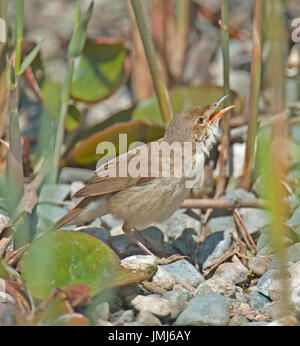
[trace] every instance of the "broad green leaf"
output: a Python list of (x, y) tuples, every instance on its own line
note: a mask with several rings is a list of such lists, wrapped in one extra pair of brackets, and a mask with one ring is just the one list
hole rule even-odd
[(104, 243), (96, 238), (85, 233), (70, 231), (58, 231), (48, 233), (35, 241), (31, 245), (25, 252), (21, 261), (21, 273), (27, 287), (35, 298), (42, 299), (46, 298), (54, 288), (64, 289), (68, 286), (76, 284), (87, 284), (90, 288), (89, 295), (92, 296), (109, 287), (125, 285), (145, 278), (146, 273), (130, 273), (121, 266), (118, 256)]
[[(44, 104), (45, 109), (54, 117), (58, 119), (60, 112), (61, 100), (61, 96), (62, 84), (48, 81), (50, 80), (45, 80), (41, 88), (41, 93)], [(69, 107), (68, 114), (66, 120), (66, 128), (70, 131), (74, 130), (78, 125), (80, 114), (75, 105), (70, 105)]]
[(124, 79), (125, 75), (125, 70), (124, 66), (126, 54), (126, 50), (121, 42), (111, 42), (107, 40), (87, 40), (83, 52), (75, 59), (74, 63), (73, 78), (71, 94), (73, 98), (84, 102), (93, 103), (98, 102), (111, 94), (121, 83)]
[(82, 51), (84, 47), (86, 38), (86, 32), (87, 26), (91, 18), (93, 9), (94, 7), (94, 2), (92, 1), (87, 11), (82, 17), (79, 22), (79, 23), (73, 34), (69, 45), (68, 52), (68, 56), (71, 57), (75, 57), (79, 55)]
[(76, 145), (68, 154), (64, 159), (65, 163), (70, 164), (85, 165), (94, 164), (105, 155), (97, 154), (97, 146), (102, 142), (108, 141), (114, 144), (117, 157), (119, 154), (119, 134), (127, 134), (127, 140), (128, 146), (134, 142), (140, 142), (147, 143), (161, 138), (164, 134), (164, 128), (158, 125), (149, 123), (139, 120), (137, 121), (133, 121), (117, 123), (103, 130), (98, 132), (83, 140), (79, 141)]
[(19, 74), (23, 74), (26, 69), (33, 61), (37, 56), (40, 50), (42, 42), (39, 42), (26, 57), (22, 63), (21, 65), (20, 72)]
[[(174, 115), (180, 112), (185, 108), (189, 106), (201, 106), (213, 103), (214, 102), (224, 95), (223, 91), (223, 87), (212, 85), (202, 85), (198, 86), (183, 86), (174, 88), (169, 91), (170, 99)], [(154, 122), (159, 124), (163, 124), (156, 96), (144, 100), (138, 104), (134, 111), (133, 110), (132, 119), (135, 120), (140, 119), (149, 121)], [(234, 101), (234, 104), (236, 104), (238, 109), (241, 107), (241, 102), (235, 93), (232, 93)]]

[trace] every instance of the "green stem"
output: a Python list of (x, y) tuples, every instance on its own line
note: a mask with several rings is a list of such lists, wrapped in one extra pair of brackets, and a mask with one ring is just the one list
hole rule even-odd
[(74, 30), (74, 31), (76, 30), (80, 20), (81, 8), (81, 0), (78, 0), (77, 2), (75, 15)]
[(74, 57), (69, 58), (69, 59), (66, 71), (64, 83), (62, 91), (62, 99), (58, 124), (56, 135), (56, 139), (55, 144), (53, 158), (53, 169), (50, 178), (50, 183), (55, 184), (57, 180), (58, 175), (60, 158), (61, 154), (61, 150), (63, 143), (65, 127), (65, 124), (69, 106), (69, 101), (71, 90), (74, 61)]
[(24, 0), (17, 0), (16, 19), (16, 52), (15, 71), (16, 75), (19, 75), (20, 71), (22, 53), (22, 49), (23, 31), (24, 11)]
[[(223, 71), (224, 95), (230, 95), (230, 82), (229, 78), (230, 68), (229, 43), (229, 29), (228, 6), (228, 0), (222, 0), (221, 11), (222, 18), (221, 31), (221, 40), (223, 59)], [(215, 197), (219, 197), (222, 195), (226, 185), (226, 165), (228, 157), (229, 138), (230, 128), (230, 114), (225, 114), (222, 120), (222, 136), (221, 140), (220, 163), (220, 168), (218, 181), (215, 194)], [(230, 97), (225, 100), (224, 105), (226, 107), (232, 104), (231, 98)]]
[(150, 36), (149, 30), (147, 26), (146, 21), (144, 14), (141, 0), (131, 0), (131, 4), (134, 11), (137, 23), (144, 47), (152, 78), (155, 91), (157, 95), (159, 105), (164, 123), (167, 124), (171, 121), (172, 117), (172, 111), (168, 93), (161, 73), (158, 66), (157, 62), (153, 43)]
[(262, 0), (254, 0), (253, 37), (252, 63), (251, 70), (251, 77), (250, 90), (248, 123), (248, 131), (246, 147), (246, 151), (241, 187), (247, 190), (250, 189), (252, 168), (254, 160), (254, 151), (257, 123), (258, 109), (259, 97), (261, 82), (262, 58)]

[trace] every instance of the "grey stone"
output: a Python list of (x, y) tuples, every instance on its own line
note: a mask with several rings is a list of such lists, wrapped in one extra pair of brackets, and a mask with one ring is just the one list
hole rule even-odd
[(63, 167), (60, 172), (59, 178), (59, 182), (62, 184), (66, 184), (76, 182), (74, 181), (86, 183), (87, 182), (92, 178), (93, 172), (92, 170), (82, 168), (68, 167)]
[(10, 326), (14, 324), (17, 310), (15, 304), (12, 303), (7, 301), (5, 302), (1, 302), (0, 300), (0, 326)]
[(249, 295), (249, 304), (251, 308), (256, 310), (261, 308), (266, 304), (271, 302), (269, 298), (260, 293), (261, 292), (252, 291)]
[(293, 228), (297, 228), (295, 227), (300, 226), (300, 205), (294, 212), (291, 217), (291, 218), (286, 221), (287, 225)]
[(217, 326), (228, 325), (230, 319), (229, 314), (229, 299), (225, 297), (219, 293), (215, 292), (210, 292), (208, 293), (202, 293), (195, 297), (190, 300), (187, 306), (179, 316), (176, 320), (176, 325), (210, 325)]
[(298, 262), (297, 262), (292, 265), (288, 268), (289, 274), (290, 274), (292, 278), (300, 278), (300, 261)]
[(183, 259), (164, 266), (163, 266), (166, 271), (176, 280), (179, 280), (184, 282), (194, 287), (198, 287), (197, 286), (204, 281), (204, 279), (201, 274), (197, 271), (195, 267), (187, 261), (188, 260)]
[(226, 232), (216, 232), (207, 236), (205, 240), (201, 243), (199, 245), (197, 253), (197, 261), (201, 268), (205, 269), (207, 267), (214, 261), (225, 253), (229, 248), (232, 242), (232, 237), (230, 233)]
[(175, 283), (175, 279), (165, 270), (163, 266), (158, 266), (157, 270), (155, 274), (152, 279), (153, 283), (167, 290), (171, 290), (173, 287)]
[(156, 316), (151, 313), (147, 311), (143, 311), (143, 310), (139, 312), (137, 316), (136, 321), (139, 324), (137, 325), (146, 326), (161, 326), (161, 322), (160, 321)]
[(272, 320), (278, 319), (281, 317), (282, 313), (281, 302), (277, 301), (275, 302), (273, 302), (265, 304), (263, 308), (263, 311), (267, 314), (271, 316)]
[(191, 217), (182, 212), (184, 211), (183, 210), (179, 210), (176, 212), (169, 218), (165, 221), (160, 223), (155, 223), (154, 225), (160, 229), (164, 235), (164, 239), (165, 241), (169, 241), (179, 237), (185, 229), (189, 228), (194, 229), (194, 230), (199, 237), (200, 233), (200, 222)]
[(295, 310), (299, 315), (300, 311), (300, 286), (298, 287), (296, 287), (293, 289), (292, 290), (290, 298), (291, 303)]
[(199, 285), (196, 291), (196, 295), (203, 293), (212, 292), (217, 292), (222, 294), (226, 297), (231, 298), (235, 297), (235, 294), (237, 290), (237, 287), (231, 282), (221, 277), (212, 277)]
[(237, 189), (233, 191), (229, 193), (228, 193), (221, 198), (227, 199), (225, 198), (233, 199), (237, 199), (235, 198), (242, 199), (250, 199), (255, 198), (255, 196), (254, 194), (243, 189)]
[(115, 313), (111, 316), (111, 321), (118, 325), (123, 325), (127, 323), (133, 322), (134, 320), (135, 315), (133, 310), (129, 309), (130, 310), (121, 310)]
[(160, 317), (164, 317), (168, 316), (171, 312), (171, 308), (170, 301), (166, 299), (156, 295), (150, 295), (146, 296), (138, 295), (131, 302), (132, 306), (137, 310), (141, 311), (144, 310), (149, 312), (155, 315)]
[(231, 262), (227, 262), (218, 266), (217, 270), (215, 272), (213, 277), (220, 277), (234, 284), (240, 284), (246, 281), (247, 279), (248, 273), (248, 269), (241, 264), (242, 263)]
[(270, 262), (270, 257), (268, 256), (257, 256), (253, 257), (250, 257), (248, 263), (249, 267), (252, 271), (255, 274), (261, 276), (266, 272), (269, 266)]
[(259, 292), (268, 297), (269, 297), (269, 288), (273, 281), (277, 280), (278, 275), (278, 271), (274, 270), (269, 270), (261, 277), (257, 283), (257, 287), (256, 285), (258, 292)]
[(239, 208), (240, 214), (244, 222), (246, 228), (250, 234), (252, 234), (263, 229), (265, 227), (271, 224), (271, 216), (269, 212), (261, 209), (251, 208), (241, 208), (240, 210)]
[(107, 302), (103, 302), (94, 307), (92, 314), (91, 319), (97, 323), (98, 320), (108, 320), (110, 316), (110, 310), (109, 305)]
[(136, 255), (128, 257), (127, 257), (122, 260), (121, 261), (121, 265), (125, 268), (132, 271), (148, 271), (155, 270), (157, 267), (159, 262), (159, 258), (154, 256), (148, 255)]
[(110, 233), (104, 228), (103, 227), (99, 228), (95, 227), (83, 227), (78, 231), (89, 234), (106, 243), (109, 244), (110, 240)]
[(238, 314), (234, 316), (230, 319), (229, 326), (237, 326), (242, 325), (249, 322), (247, 318), (244, 315)]
[(235, 232), (236, 230), (236, 225), (233, 216), (221, 216), (219, 217), (211, 218), (208, 222), (206, 226), (207, 229), (209, 233), (219, 232), (224, 231), (231, 232)]
[(186, 292), (178, 290), (175, 289), (164, 294), (163, 297), (169, 300), (171, 305), (171, 318), (174, 319), (184, 310), (187, 305), (187, 304), (191, 297), (191, 295)]

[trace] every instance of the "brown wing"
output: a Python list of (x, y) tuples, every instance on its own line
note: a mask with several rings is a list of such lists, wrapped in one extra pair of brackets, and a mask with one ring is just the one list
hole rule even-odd
[[(135, 177), (128, 175), (127, 170), (128, 164), (132, 159), (144, 154), (149, 156), (150, 150), (149, 144), (147, 145), (143, 145), (132, 150), (115, 158), (110, 160), (98, 168), (91, 179), (84, 188), (80, 189), (75, 195), (75, 197), (79, 197), (98, 196), (122, 190), (132, 186), (145, 185), (155, 177), (143, 176), (142, 175)], [(151, 160), (147, 160), (148, 172), (150, 172), (149, 165)]]

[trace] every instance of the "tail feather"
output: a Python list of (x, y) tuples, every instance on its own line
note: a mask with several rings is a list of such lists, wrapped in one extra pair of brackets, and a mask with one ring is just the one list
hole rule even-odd
[(55, 223), (54, 228), (57, 229), (67, 226), (72, 225), (78, 225), (94, 220), (95, 218), (103, 216), (108, 213), (108, 210), (105, 197), (100, 198), (98, 197), (88, 197), (83, 199), (80, 203)]

